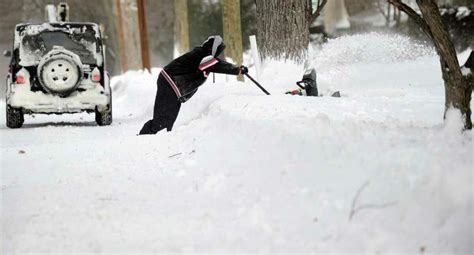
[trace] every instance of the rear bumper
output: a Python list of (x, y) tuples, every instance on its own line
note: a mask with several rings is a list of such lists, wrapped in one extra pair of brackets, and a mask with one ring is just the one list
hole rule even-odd
[(105, 89), (101, 86), (96, 86), (85, 91), (81, 92), (76, 91), (72, 93), (67, 97), (60, 97), (56, 95), (46, 94), (40, 91), (34, 92), (30, 90), (29, 84), (12, 84), (7, 92), (7, 104), (15, 108), (22, 108), (25, 113), (75, 113), (85, 111), (92, 111), (96, 109), (96, 107), (100, 110), (107, 109), (109, 106), (111, 95), (109, 86)]

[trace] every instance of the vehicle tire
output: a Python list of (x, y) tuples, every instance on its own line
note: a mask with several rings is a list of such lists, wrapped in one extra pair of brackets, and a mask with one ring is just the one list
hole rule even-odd
[(55, 49), (46, 54), (40, 62), (37, 69), (38, 79), (42, 87), (48, 92), (52, 94), (56, 94), (64, 97), (69, 95), (79, 84), (83, 76), (82, 64), (79, 57), (74, 52), (59, 48), (60, 49)]
[(8, 105), (7, 104), (6, 111), (6, 126), (10, 128), (21, 128), (24, 122), (24, 115), (21, 109), (11, 107)]
[(100, 126), (106, 126), (111, 124), (113, 119), (112, 116), (112, 98), (111, 100), (108, 109), (100, 112), (96, 106), (95, 113), (95, 117), (96, 123)]
[(99, 126), (106, 126), (111, 124), (112, 122), (112, 110), (111, 108), (107, 110), (102, 112), (100, 112), (97, 108), (95, 111), (95, 117), (96, 121)]

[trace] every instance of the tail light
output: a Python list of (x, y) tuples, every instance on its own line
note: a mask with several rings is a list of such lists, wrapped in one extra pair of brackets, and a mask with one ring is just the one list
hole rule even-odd
[(91, 80), (95, 82), (99, 82), (101, 79), (101, 74), (98, 68), (96, 68), (98, 67), (94, 68), (91, 74)]
[(16, 83), (21, 84), (23, 84), (25, 82), (25, 78), (23, 74), (18, 74), (16, 77)]
[(29, 78), (29, 74), (27, 70), (23, 68), (21, 70), (17, 72), (15, 76), (16, 78), (15, 80), (17, 84), (24, 84)]

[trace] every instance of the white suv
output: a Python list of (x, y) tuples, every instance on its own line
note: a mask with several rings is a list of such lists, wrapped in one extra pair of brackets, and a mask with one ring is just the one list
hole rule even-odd
[(85, 111), (90, 113), (94, 112), (97, 125), (110, 125), (112, 121), (112, 93), (110, 87), (109, 76), (105, 68), (105, 54), (100, 31), (98, 25), (93, 23), (84, 23), (63, 22), (59, 23), (29, 24), (21, 24), (16, 26), (14, 40), (13, 52), (6, 52), (5, 56), (11, 57), (10, 70), (7, 76), (6, 99), (6, 125), (11, 128), (20, 128), (24, 121), (24, 114), (32, 114), (36, 113), (49, 114), (75, 113)]

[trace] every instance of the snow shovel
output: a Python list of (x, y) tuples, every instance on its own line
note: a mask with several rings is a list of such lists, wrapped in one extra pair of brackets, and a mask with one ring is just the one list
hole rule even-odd
[(245, 76), (247, 77), (261, 89), (266, 95), (270, 95), (270, 93), (264, 88), (255, 80), (249, 75), (246, 72)]

